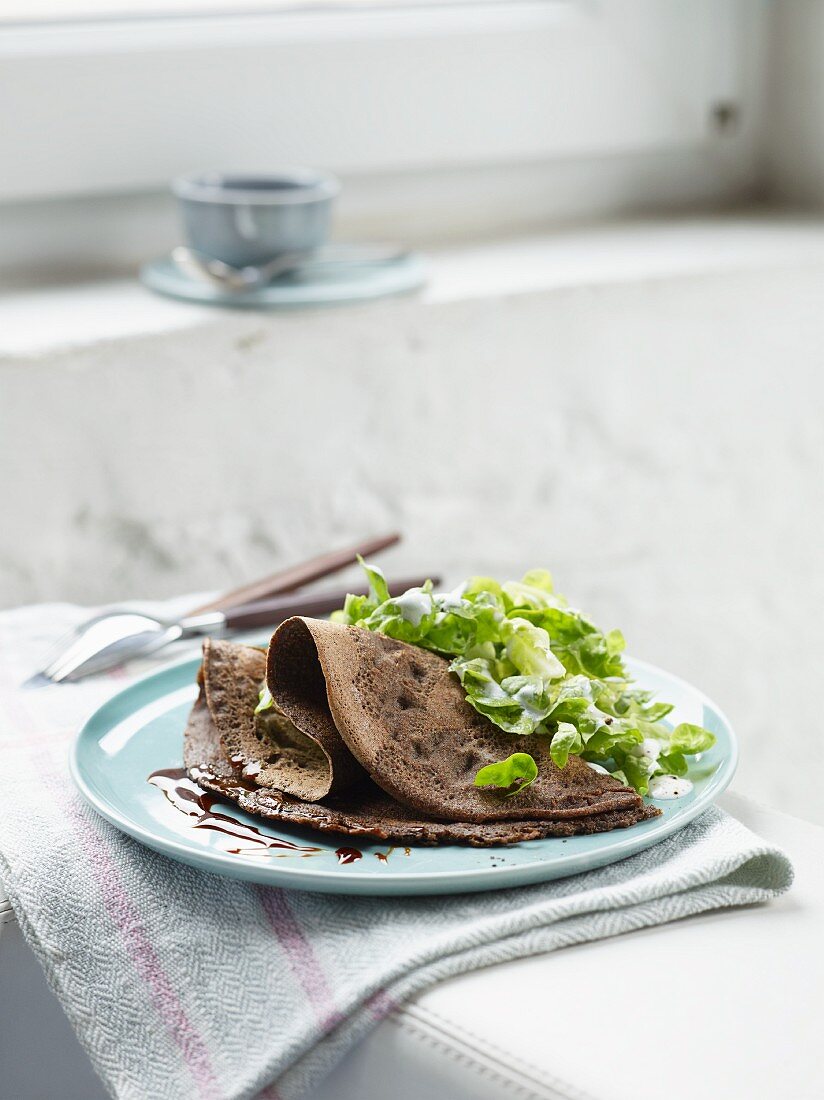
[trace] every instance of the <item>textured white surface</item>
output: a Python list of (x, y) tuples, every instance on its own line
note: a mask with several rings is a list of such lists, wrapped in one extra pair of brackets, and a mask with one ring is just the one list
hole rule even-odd
[[(770, 267), (783, 268), (818, 262), (824, 254), (824, 221), (804, 215), (767, 216), (754, 211), (748, 214), (615, 221), (563, 229), (547, 233), (442, 247), (426, 251), (430, 280), (417, 299), (427, 305), (501, 297), (571, 287), (599, 287), (669, 276)], [(131, 273), (125, 278), (70, 283), (0, 294), (0, 367), (5, 358), (52, 355), (69, 348), (214, 324), (221, 315), (207, 307), (170, 300), (148, 292)]]
[(343, 311), (270, 316), (221, 314), (188, 328), (0, 362), (0, 604), (57, 598), (90, 602), (226, 586), (358, 534), (401, 525), (407, 542), (385, 560), (391, 572), (437, 568), (450, 581), (471, 570), (506, 575), (540, 563), (553, 568), (560, 586), (605, 626), (621, 625), (632, 652), (694, 680), (726, 709), (742, 738), (741, 788), (824, 822), (815, 769), (795, 762), (816, 760), (820, 745), (817, 683), (824, 660), (820, 623), (824, 583), (819, 561), (824, 525), (821, 346), (824, 342), (824, 267), (805, 257), (742, 270), (576, 286), (438, 302), (397, 301)]

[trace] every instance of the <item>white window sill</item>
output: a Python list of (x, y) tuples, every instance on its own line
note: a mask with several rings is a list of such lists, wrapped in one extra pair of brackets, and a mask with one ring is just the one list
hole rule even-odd
[[(464, 245), (428, 252), (431, 280), (417, 299), (423, 305), (524, 294), (587, 285), (604, 285), (683, 275), (814, 263), (824, 259), (824, 219), (755, 213), (744, 215), (635, 221), (568, 229), (545, 235)], [(63, 285), (0, 295), (0, 356), (37, 356), (59, 349), (166, 332), (215, 323), (224, 311), (166, 300), (145, 290), (134, 278)], [(287, 314), (267, 314), (271, 318)]]

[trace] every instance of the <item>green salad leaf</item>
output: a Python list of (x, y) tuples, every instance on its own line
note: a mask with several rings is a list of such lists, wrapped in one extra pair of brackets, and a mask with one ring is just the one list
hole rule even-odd
[(262, 713), (274, 706), (274, 700), (269, 690), (268, 686), (264, 683), (259, 690), (259, 701), (254, 712), (255, 715)]
[(507, 798), (518, 793), (530, 785), (538, 775), (538, 769), (533, 757), (526, 753), (519, 752), (512, 755), (503, 761), (485, 766), (479, 770), (474, 779), (474, 786), (491, 786), (510, 789)]
[[(472, 577), (449, 593), (435, 592), (431, 581), (392, 598), (381, 570), (362, 561), (370, 588), (366, 595), (346, 597), (344, 608), (331, 616), (337, 621), (375, 631), (451, 658), (450, 668), (460, 680), (469, 703), (501, 729), (513, 735), (546, 735), (552, 760), (563, 768), (571, 754), (601, 765), (645, 795), (652, 775), (687, 773), (687, 757), (706, 751), (716, 742), (713, 734), (697, 725), (682, 723), (673, 728), (664, 721), (673, 708), (634, 684), (623, 661), (624, 639), (619, 630), (603, 632), (555, 591), (550, 572), (533, 569), (520, 580), (502, 584), (488, 577)], [(527, 754), (515, 753), (505, 761), (481, 769), (475, 783), (511, 787), (515, 773)], [(489, 768), (500, 769), (491, 779)], [(524, 781), (513, 793), (529, 784)]]

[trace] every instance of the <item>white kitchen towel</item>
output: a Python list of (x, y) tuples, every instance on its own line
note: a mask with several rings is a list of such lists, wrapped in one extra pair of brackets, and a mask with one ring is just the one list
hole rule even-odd
[(248, 885), (191, 869), (146, 849), (102, 820), (74, 790), (66, 768), (69, 744), (88, 713), (148, 666), (65, 686), (21, 688), (54, 636), (87, 613), (68, 604), (25, 608), (0, 614), (0, 876), (25, 934), (94, 1065), (114, 1097), (136, 1100), (267, 1097), (292, 1100), (330, 1071), (351, 1046), (404, 1000), (436, 981), (467, 970), (600, 938), (722, 907), (766, 901), (790, 888), (793, 871), (786, 857), (718, 809), (711, 809), (683, 831), (638, 855), (603, 869), (539, 886), (475, 895), (422, 898), (346, 898)]

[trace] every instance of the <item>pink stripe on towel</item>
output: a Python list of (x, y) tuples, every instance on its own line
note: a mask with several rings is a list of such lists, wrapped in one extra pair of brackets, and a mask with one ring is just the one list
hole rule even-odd
[(334, 1009), (334, 998), (322, 968), (309, 941), (304, 934), (290, 906), (284, 891), (276, 888), (257, 887), (263, 909), (287, 957), (292, 970), (303, 988), (324, 1033), (329, 1032), (340, 1023), (343, 1017)]
[(379, 989), (369, 997), (365, 1004), (365, 1006), (375, 1020), (380, 1021), (400, 1006), (384, 989)]
[[(121, 881), (120, 870), (112, 858), (108, 846), (95, 830), (89, 813), (61, 775), (54, 774), (54, 757), (39, 746), (31, 755), (32, 762), (36, 764), (43, 785), (61, 800), (65, 799), (66, 813), (77, 831), (91, 871), (101, 893), (106, 911), (125, 942), (136, 970), (149, 988), (151, 998), (167, 1030), (176, 1043), (203, 1099), (218, 1098), (217, 1085), (205, 1044), (192, 1025), (133, 906)], [(30, 734), (38, 728), (29, 710), (17, 697), (13, 702), (14, 715), (25, 733)]]
[(129, 951), (136, 970), (148, 987), (153, 1002), (167, 1030), (177, 1044), (203, 1098), (218, 1097), (216, 1082), (205, 1045), (188, 1018), (141, 921), (120, 881), (119, 869), (111, 858), (107, 846), (94, 830), (85, 814), (79, 811), (72, 799), (68, 807), (69, 815), (76, 827), (109, 916), (118, 929)]
[(281, 1100), (280, 1095), (275, 1085), (271, 1084), (258, 1093), (256, 1100)]

